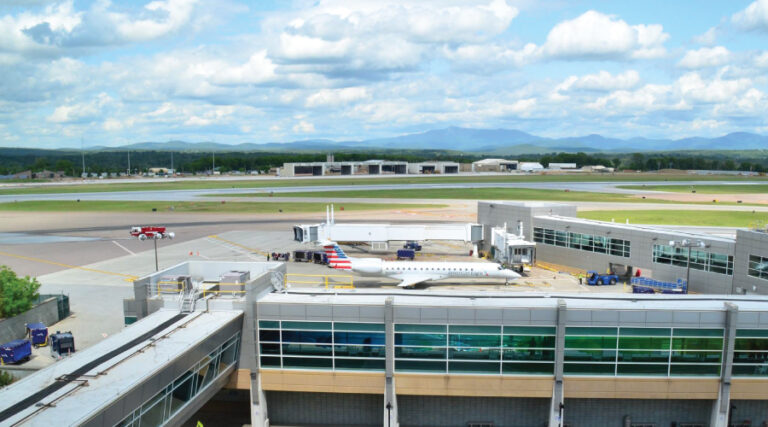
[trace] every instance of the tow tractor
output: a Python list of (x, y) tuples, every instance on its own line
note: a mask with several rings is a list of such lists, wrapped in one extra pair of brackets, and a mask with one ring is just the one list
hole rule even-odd
[(167, 238), (172, 239), (175, 237), (175, 233), (167, 231), (166, 227), (156, 226), (136, 226), (131, 228), (130, 235), (137, 238), (142, 241), (149, 239), (163, 239)]
[(587, 271), (587, 284), (592, 286), (613, 285), (617, 283), (619, 279), (617, 275), (612, 273), (608, 274), (601, 274), (593, 270)]

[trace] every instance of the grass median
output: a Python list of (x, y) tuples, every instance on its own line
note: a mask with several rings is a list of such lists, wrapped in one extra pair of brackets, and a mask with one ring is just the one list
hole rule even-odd
[[(150, 212), (154, 209), (159, 212), (165, 212), (224, 213), (302, 213), (311, 212), (320, 213), (325, 212), (327, 203), (313, 202), (229, 202), (225, 203), (217, 202), (177, 202), (125, 201), (25, 201), (17, 202), (0, 203), (0, 211), (60, 212)], [(427, 208), (438, 209), (447, 206), (438, 204), (395, 204), (373, 203), (347, 203), (334, 206), (334, 210), (339, 212), (342, 208), (346, 211), (382, 210)]]
[(613, 221), (624, 224), (628, 219), (630, 224), (646, 224), (723, 227), (749, 227), (768, 223), (768, 212), (740, 211), (677, 210), (638, 210), (634, 211), (620, 210), (606, 210), (604, 211), (582, 211), (577, 214), (581, 218), (605, 221)]
[(721, 184), (706, 185), (639, 185), (618, 186), (619, 188), (639, 190), (658, 191), (681, 193), (690, 193), (695, 190), (697, 193), (708, 194), (768, 194), (768, 184), (733, 185)]

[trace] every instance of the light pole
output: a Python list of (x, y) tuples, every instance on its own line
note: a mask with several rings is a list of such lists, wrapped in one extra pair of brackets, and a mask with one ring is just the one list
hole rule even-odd
[(675, 240), (669, 242), (670, 246), (677, 248), (687, 248), (686, 278), (686, 287), (690, 290), (690, 285), (689, 281), (690, 277), (691, 249), (695, 247), (705, 249), (707, 246), (703, 241), (699, 240), (693, 241), (688, 239), (684, 239), (680, 241), (673, 241)]

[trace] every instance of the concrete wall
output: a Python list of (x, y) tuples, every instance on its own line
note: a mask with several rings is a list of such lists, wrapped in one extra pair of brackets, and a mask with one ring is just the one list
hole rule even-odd
[(564, 406), (565, 423), (572, 427), (611, 426), (622, 426), (625, 417), (629, 415), (632, 424), (654, 424), (659, 427), (672, 425), (672, 423), (700, 423), (704, 425), (709, 425), (710, 417), (713, 401), (709, 400), (673, 400), (657, 399), (653, 400), (625, 399), (565, 399)]
[(768, 280), (757, 278), (747, 274), (748, 270), (749, 256), (754, 255), (768, 258), (768, 232), (761, 232), (750, 230), (738, 230), (736, 241), (734, 263), (734, 276), (733, 281), (734, 293), (741, 293), (768, 294)]
[(546, 425), (548, 418), (548, 411), (550, 404), (550, 399), (536, 398), (504, 398), (470, 397), (416, 396), (407, 396), (399, 395), (398, 401), (399, 424), (404, 427), (413, 426), (445, 426), (466, 427), (468, 423), (477, 422), (493, 423), (494, 426), (516, 426), (525, 427)]
[(26, 323), (41, 322), (47, 326), (52, 325), (60, 320), (58, 316), (57, 298), (53, 297), (46, 300), (29, 310), (11, 318), (0, 320), (0, 343), (5, 343), (17, 339), (25, 338), (26, 330)]
[(382, 418), (382, 396), (373, 394), (308, 393), (304, 392), (275, 392), (267, 392), (267, 405), (271, 425), (303, 425), (352, 426), (380, 426)]

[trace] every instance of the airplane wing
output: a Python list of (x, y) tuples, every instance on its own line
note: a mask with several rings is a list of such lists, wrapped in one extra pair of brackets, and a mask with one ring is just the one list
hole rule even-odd
[(403, 288), (407, 287), (411, 287), (417, 284), (430, 280), (436, 279), (430, 275), (404, 275), (396, 278), (402, 281), (396, 286)]

